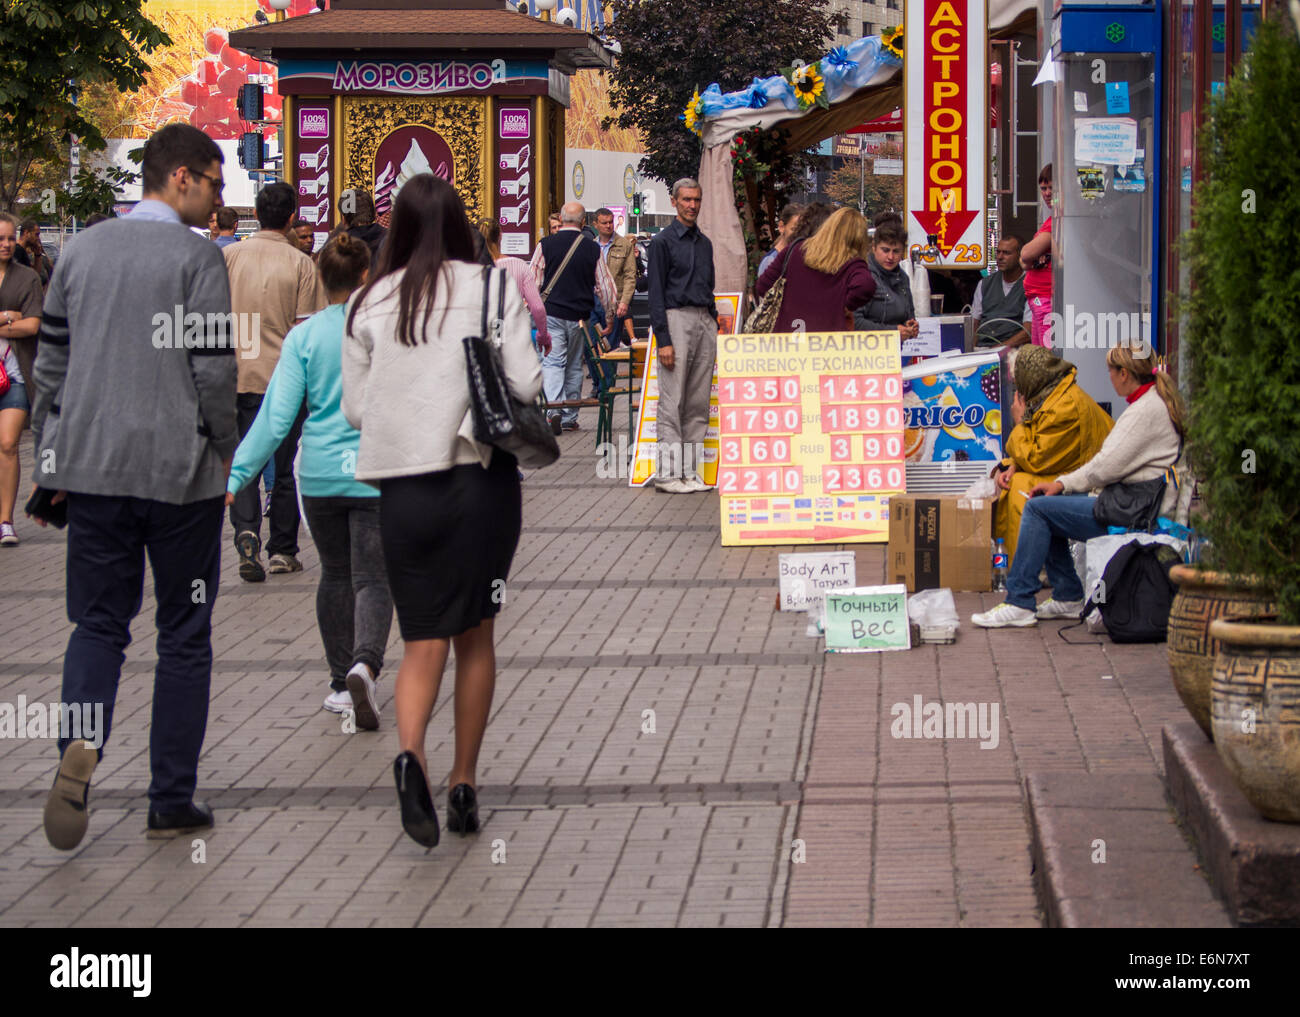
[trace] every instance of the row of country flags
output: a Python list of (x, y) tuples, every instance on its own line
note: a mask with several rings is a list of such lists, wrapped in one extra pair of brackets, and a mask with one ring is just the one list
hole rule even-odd
[(729, 524), (764, 523), (798, 523), (888, 520), (887, 501), (874, 495), (849, 496), (785, 499), (729, 499), (728, 520)]

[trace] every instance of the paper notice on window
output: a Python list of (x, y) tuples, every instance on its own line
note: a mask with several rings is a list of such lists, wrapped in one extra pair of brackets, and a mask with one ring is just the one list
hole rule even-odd
[(919, 356), (939, 356), (942, 352), (939, 318), (918, 318), (919, 333), (914, 339), (903, 340), (901, 354), (906, 357)]
[(501, 242), (500, 249), (502, 254), (515, 255), (527, 255), (529, 251), (529, 233), (503, 232), (501, 236)]
[(1132, 165), (1136, 160), (1137, 138), (1137, 121), (1127, 117), (1082, 117), (1075, 120), (1075, 136), (1074, 157), (1077, 164), (1099, 164)]

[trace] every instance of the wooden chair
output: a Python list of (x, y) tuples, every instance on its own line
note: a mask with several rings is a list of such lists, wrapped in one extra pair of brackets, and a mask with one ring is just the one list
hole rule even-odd
[[(635, 410), (638, 403), (635, 398), (641, 391), (640, 380), (643, 372), (648, 344), (636, 342), (631, 323), (627, 321), (628, 335), (633, 341), (633, 346), (609, 350), (604, 347), (604, 341), (595, 337), (584, 322), (581, 326), (585, 340), (595, 359), (603, 366), (613, 365), (613, 376), (602, 374), (599, 396), (600, 409), (598, 418), (597, 443), (612, 441), (612, 422), (617, 398), (624, 395), (628, 397), (629, 443), (635, 440)], [(627, 365), (627, 375), (622, 374), (620, 365)]]

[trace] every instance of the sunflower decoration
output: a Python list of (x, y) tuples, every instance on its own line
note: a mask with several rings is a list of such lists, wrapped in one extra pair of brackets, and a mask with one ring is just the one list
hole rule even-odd
[(698, 136), (702, 136), (702, 127), (700, 123), (702, 116), (702, 99), (697, 87), (694, 92), (684, 111), (679, 118), (684, 122), (687, 129)]
[(883, 48), (897, 59), (902, 60), (904, 55), (904, 28), (900, 25), (885, 28), (881, 34), (881, 43)]
[(819, 63), (790, 68), (786, 75), (801, 109), (807, 109), (815, 105), (825, 108), (829, 105), (825, 92), (825, 82), (819, 71)]

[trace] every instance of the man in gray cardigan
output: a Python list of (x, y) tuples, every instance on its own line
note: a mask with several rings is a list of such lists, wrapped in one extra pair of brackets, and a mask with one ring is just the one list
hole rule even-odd
[(222, 156), (216, 144), (195, 127), (176, 124), (159, 129), (143, 146), (143, 197), (131, 214), (79, 235), (64, 248), (47, 295), (35, 369), (37, 396), (31, 416), (37, 450), (34, 482), (67, 501), (67, 611), (75, 626), (65, 653), (61, 699), (71, 716), (103, 718), (93, 725), (67, 723), (59, 733), (60, 763), (45, 809), (45, 831), (52, 846), (71, 851), (86, 833), (89, 782), (109, 733), (130, 623), (141, 607), (146, 553), (154, 575), (158, 653), (150, 734), (149, 836), (170, 836), (213, 825), (210, 808), (193, 800), (208, 708), (211, 671), (211, 614), (218, 587), (225, 484), (237, 439), (235, 406), (237, 329), (232, 328), (227, 272), (220, 249), (188, 227), (204, 227), (223, 190)]

